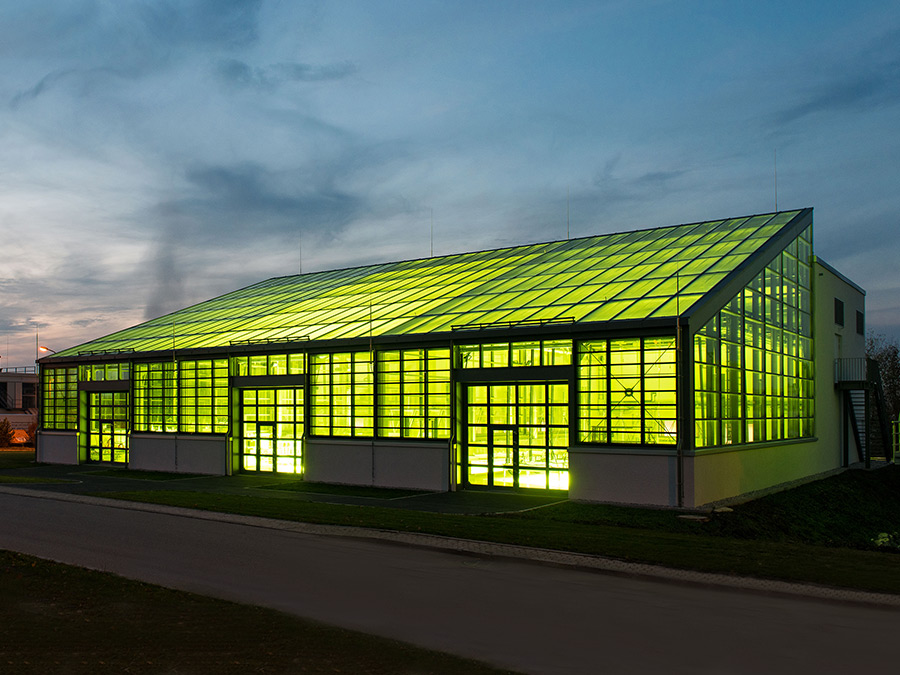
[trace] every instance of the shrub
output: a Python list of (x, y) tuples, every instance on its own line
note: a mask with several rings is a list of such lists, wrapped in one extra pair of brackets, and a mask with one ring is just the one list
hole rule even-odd
[(0, 447), (7, 447), (11, 445), (13, 441), (14, 434), (12, 426), (8, 418), (0, 419)]

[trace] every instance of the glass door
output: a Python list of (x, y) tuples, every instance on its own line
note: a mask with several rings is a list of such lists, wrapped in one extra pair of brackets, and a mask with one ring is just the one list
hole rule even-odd
[(88, 461), (109, 463), (126, 464), (128, 460), (128, 415), (129, 411), (128, 392), (90, 392), (88, 399)]
[(280, 389), (244, 389), (241, 393), (241, 468), (247, 471), (254, 471), (299, 474), (303, 472), (302, 449), (304, 429), (304, 390), (300, 388), (284, 388)]
[(491, 384), (467, 385), (466, 390), (466, 443), (463, 455), (463, 485), (472, 486), (568, 490), (568, 383), (542, 382), (541, 383)]

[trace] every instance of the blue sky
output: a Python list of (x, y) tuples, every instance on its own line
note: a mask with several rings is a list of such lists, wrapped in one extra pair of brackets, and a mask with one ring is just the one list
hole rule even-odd
[(48, 348), (61, 349), (270, 276), (429, 255), (432, 213), (435, 255), (566, 237), (567, 206), (572, 237), (771, 211), (775, 205), (775, 153), (778, 208), (815, 207), (816, 253), (868, 290), (868, 328), (900, 337), (900, 6), (896, 2), (487, 1), (475, 2), (403, 2), (0, 0), (0, 247), (0, 365), (25, 365), (34, 359), (35, 330)]

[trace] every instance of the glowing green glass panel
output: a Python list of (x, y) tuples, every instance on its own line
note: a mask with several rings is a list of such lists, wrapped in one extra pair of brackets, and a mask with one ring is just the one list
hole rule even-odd
[(41, 373), (42, 427), (46, 429), (77, 429), (78, 394), (77, 387), (78, 370), (75, 366), (66, 368), (42, 368)]
[(812, 360), (811, 319), (806, 309), (811, 303), (807, 263), (812, 253), (810, 229), (772, 259), (766, 270), (730, 301), (694, 338), (695, 374), (695, 445), (700, 448), (813, 436), (813, 412), (814, 372)]
[[(607, 321), (618, 317), (671, 316), (685, 310), (720, 279), (762, 248), (800, 212), (794, 211), (743, 219), (699, 223), (526, 246), (270, 279), (59, 353), (64, 357), (82, 351), (132, 349), (136, 352), (190, 348), (226, 347), (237, 341), (299, 340), (305, 338), (352, 338), (450, 330), (452, 326), (479, 322), (574, 316), (587, 321)], [(781, 275), (782, 258), (793, 283), (808, 289), (811, 237), (798, 241), (771, 269)], [(289, 362), (283, 365), (288, 373), (298, 374)], [(586, 303), (596, 304), (589, 313), (581, 306)], [(644, 301), (660, 297), (659, 304)], [(613, 300), (622, 292), (629, 297)]]
[(599, 444), (617, 443), (624, 444), (675, 444), (677, 436), (675, 338), (667, 337), (585, 341), (578, 344), (579, 434), (581, 442)]

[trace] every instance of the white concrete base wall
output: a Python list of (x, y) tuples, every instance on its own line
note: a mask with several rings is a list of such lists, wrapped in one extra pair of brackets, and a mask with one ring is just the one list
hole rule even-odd
[(216, 436), (212, 437), (161, 435), (141, 435), (131, 434), (130, 441), (128, 469), (215, 475), (225, 475), (227, 470), (227, 448), (225, 438)]
[(76, 431), (64, 432), (38, 431), (36, 443), (36, 461), (44, 463), (54, 464), (75, 465), (79, 464), (77, 437)]
[(416, 444), (380, 442), (343, 440), (309, 440), (306, 447), (305, 468), (305, 480), (316, 482), (441, 491), (450, 490), (450, 458), (448, 444)]
[(814, 440), (781, 445), (745, 446), (733, 451), (702, 453), (685, 459), (686, 489), (686, 506), (698, 506), (770, 488), (830, 472), (841, 466), (840, 456), (830, 440), (827, 444)]
[(569, 473), (570, 477), (569, 498), (573, 500), (666, 506), (677, 506), (677, 459), (674, 455), (617, 454), (569, 448)]

